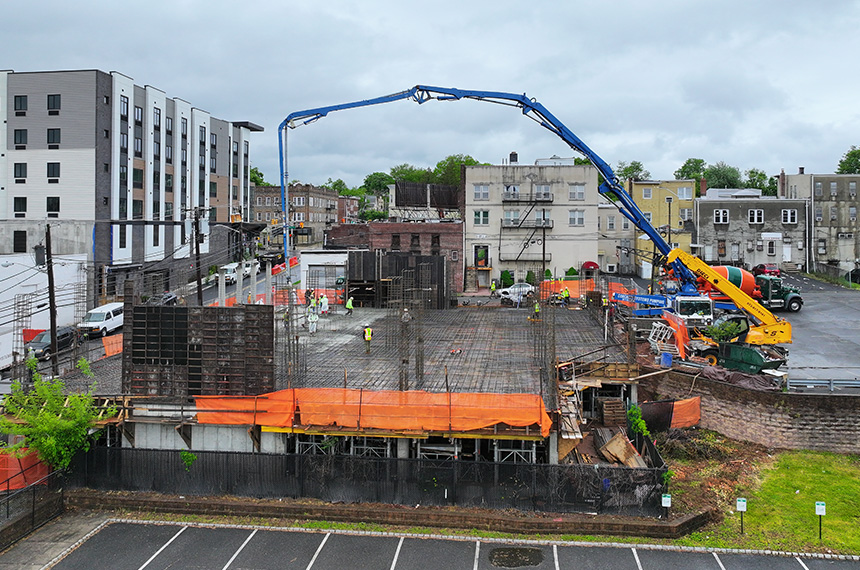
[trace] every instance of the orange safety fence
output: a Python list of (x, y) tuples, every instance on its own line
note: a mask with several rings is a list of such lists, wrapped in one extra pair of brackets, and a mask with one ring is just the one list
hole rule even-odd
[[(628, 288), (619, 283), (615, 282), (609, 282), (608, 287), (609, 295), (609, 299), (614, 299), (614, 294), (618, 293), (620, 294), (633, 295), (637, 294), (637, 290)], [(614, 301), (631, 307), (635, 305), (634, 301), (618, 300)]]
[(540, 294), (541, 298), (545, 298), (553, 294), (562, 292), (564, 288), (568, 288), (571, 298), (578, 298), (583, 296), (588, 292), (594, 290), (594, 283), (593, 279), (582, 279), (580, 280), (548, 280), (540, 283)]
[(673, 411), (672, 415), (671, 428), (678, 428), (691, 427), (699, 424), (701, 414), (700, 405), (701, 398), (699, 396), (688, 399), (675, 401), (673, 404)]
[(116, 334), (111, 336), (103, 337), (102, 341), (104, 348), (106, 357), (121, 353), (123, 348), (123, 334)]
[(674, 331), (674, 336), (675, 344), (678, 350), (680, 358), (684, 359), (686, 356), (687, 347), (690, 342), (689, 333), (687, 328), (681, 318), (674, 314), (664, 310), (663, 317)]
[(0, 453), (0, 487), (0, 491), (21, 489), (47, 476), (50, 472), (49, 466), (41, 462), (35, 453), (20, 458), (8, 453)]
[(540, 395), (526, 394), (455, 393), (431, 393), (420, 391), (378, 391), (336, 388), (302, 388), (276, 392), (258, 397), (236, 397), (202, 396), (196, 397), (199, 424), (256, 425), (285, 428), (294, 425), (333, 426), (352, 429), (376, 429), (392, 431), (454, 431), (463, 432), (492, 427), (497, 424), (506, 424), (515, 427), (538, 425), (543, 436), (548, 437), (551, 423)]

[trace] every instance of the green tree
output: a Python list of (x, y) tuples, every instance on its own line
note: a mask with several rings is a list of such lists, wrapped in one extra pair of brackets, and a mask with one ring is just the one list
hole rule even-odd
[(854, 145), (852, 145), (839, 162), (836, 170), (836, 174), (860, 174), (860, 148)]
[(256, 167), (251, 167), (249, 173), (249, 177), (252, 184), (256, 186), (269, 186), (270, 184), (265, 181), (262, 172)]
[(405, 163), (391, 168), (390, 173), (392, 177), (397, 181), (413, 182), (418, 183), (423, 183), (427, 184), (432, 182), (432, 172), (428, 169), (422, 169)]
[(701, 180), (704, 176), (704, 172), (707, 167), (706, 163), (703, 159), (697, 158), (688, 158), (680, 168), (674, 172), (675, 180), (696, 180), (696, 197), (701, 196)]
[(739, 169), (720, 161), (713, 165), (707, 167), (704, 172), (704, 176), (706, 180), (708, 188), (743, 188), (743, 183), (741, 173)]
[(469, 155), (457, 154), (448, 156), (437, 163), (433, 171), (433, 183), (459, 187), (461, 180), (461, 165), (471, 166), (481, 163)]
[(390, 185), (395, 183), (394, 179), (391, 175), (381, 172), (375, 172), (367, 175), (364, 179), (363, 186), (366, 192), (372, 194), (379, 196), (384, 196), (388, 194)]
[(651, 175), (649, 171), (645, 170), (643, 164), (638, 161), (631, 161), (629, 164), (624, 161), (619, 161), (615, 172), (620, 180), (646, 180), (650, 179)]
[[(37, 361), (32, 358), (27, 361), (27, 365), (33, 373), (34, 382), (32, 391), (26, 392), (19, 381), (13, 384), (11, 394), (6, 397), (4, 404), (7, 415), (0, 416), (0, 432), (24, 436), (21, 441), (2, 450), (22, 457), (35, 452), (41, 461), (58, 470), (67, 469), (76, 452), (88, 450), (92, 439), (90, 433), (99, 416), (99, 411), (95, 405), (91, 390), (81, 394), (65, 394), (65, 384), (58, 378), (44, 380), (36, 370)], [(85, 375), (92, 377), (88, 362), (82, 358), (78, 363), (78, 367)], [(115, 408), (102, 411), (102, 417), (112, 417), (116, 412)]]
[(745, 188), (759, 189), (763, 191), (767, 189), (768, 185), (768, 176), (764, 171), (753, 168), (746, 171), (745, 174), (747, 178), (744, 184)]
[(355, 189), (350, 189), (342, 179), (338, 179), (333, 181), (331, 178), (328, 178), (327, 182), (321, 186), (321, 187), (336, 191), (338, 195), (358, 195), (354, 193), (350, 193), (350, 191)]
[(366, 221), (384, 220), (388, 218), (388, 216), (386, 212), (378, 210), (372, 210), (368, 209), (366, 210), (362, 210), (359, 214), (359, 219)]

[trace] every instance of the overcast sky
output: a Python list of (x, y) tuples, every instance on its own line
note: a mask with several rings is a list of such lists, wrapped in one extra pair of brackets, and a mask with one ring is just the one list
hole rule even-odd
[[(656, 179), (670, 179), (689, 156), (767, 172), (832, 173), (850, 145), (860, 145), (860, 1), (797, 2), (787, 0), (698, 2), (692, 0), (524, 2), (474, 0), (418, 2), (403, 1), (183, 0), (141, 2), (44, 0), (37, 2), (4, 2), (0, 68), (24, 71), (91, 69), (123, 72), (138, 84), (154, 86), (226, 120), (251, 121), (265, 127), (265, 132), (252, 135), (252, 161), (272, 184), (279, 182), (277, 126), (291, 112), (396, 93), (418, 84), (526, 94), (540, 102), (613, 167), (620, 161), (640, 160)], [(350, 186), (359, 186), (367, 174), (405, 163), (430, 168), (447, 155), (461, 153), (497, 165), (514, 150), (525, 165), (552, 155), (575, 156), (564, 142), (511, 108), (473, 101), (416, 103), (403, 101), (335, 113), (320, 121), (288, 132), (288, 179), (317, 184), (340, 177)]]

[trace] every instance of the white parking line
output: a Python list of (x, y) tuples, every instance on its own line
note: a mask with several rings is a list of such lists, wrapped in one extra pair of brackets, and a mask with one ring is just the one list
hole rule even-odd
[(143, 570), (147, 566), (163, 551), (183, 532), (189, 527), (182, 527), (178, 532), (157, 551), (141, 566), (140, 566), (138, 570)]
[(643, 568), (639, 559), (638, 554), (635, 548), (631, 549), (631, 550), (635, 559), (638, 570), (643, 570)]
[(473, 565), (474, 570), (478, 570), (479, 563), (480, 541), (476, 541), (475, 555), (474, 560), (474, 567)]
[(805, 564), (799, 557), (795, 557), (798, 562), (803, 568), (805, 570), (809, 570), (807, 566)]
[(236, 558), (242, 551), (257, 532), (257, 529), (254, 529), (238, 549), (228, 561), (222, 569), (223, 570), (227, 570)]
[(331, 533), (327, 533), (324, 537), (316, 551), (305, 570), (310, 570), (315, 562), (317, 558), (324, 546)]
[(718, 556), (716, 552), (714, 552), (712, 553), (719, 566), (721, 570), (726, 570), (724, 566)]
[(401, 548), (404, 541), (404, 537), (401, 536), (391, 565), (390, 570), (394, 570), (395, 569)]
[(560, 570), (558, 556), (557, 545), (553, 544), (554, 565), (555, 569), (556, 570)]

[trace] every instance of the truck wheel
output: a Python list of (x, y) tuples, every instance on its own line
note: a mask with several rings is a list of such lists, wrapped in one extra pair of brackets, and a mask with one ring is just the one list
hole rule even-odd
[(802, 306), (802, 303), (800, 299), (794, 298), (788, 302), (787, 309), (792, 312), (799, 312)]
[(718, 354), (716, 350), (708, 350), (703, 353), (702, 356), (707, 361), (708, 365), (712, 366), (716, 366), (718, 363)]

